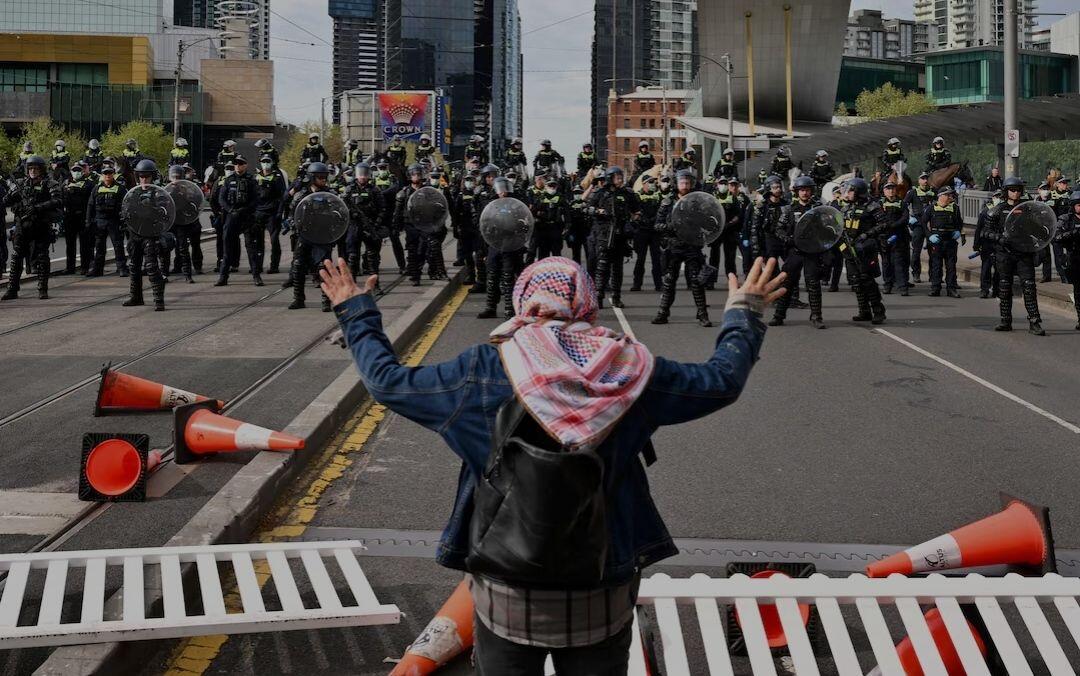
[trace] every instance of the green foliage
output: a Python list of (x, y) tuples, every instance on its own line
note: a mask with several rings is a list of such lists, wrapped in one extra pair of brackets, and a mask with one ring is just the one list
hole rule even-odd
[[(1080, 139), (1021, 143), (1020, 175), (1033, 186), (1044, 180), (1053, 169), (1058, 169), (1065, 176), (1071, 179), (1080, 178)], [(983, 182), (993, 166), (999, 163), (996, 146), (992, 144), (975, 144), (963, 146), (950, 146), (951, 155), (956, 162), (968, 163), (977, 186), (981, 188)], [(929, 148), (906, 148), (910, 166), (909, 173), (914, 176), (923, 169), (923, 157)], [(864, 176), (872, 176), (879, 166), (875, 156), (852, 164), (852, 168), (859, 167)]]
[(933, 111), (935, 107), (932, 101), (925, 95), (914, 92), (906, 92), (897, 88), (890, 82), (873, 91), (863, 90), (856, 99), (856, 109), (858, 116), (870, 119), (878, 119), (914, 115)]
[(848, 108), (846, 103), (842, 101), (839, 101), (833, 115), (839, 117), (845, 117), (849, 115)]
[(138, 143), (140, 152), (154, 160), (161, 168), (166, 165), (170, 151), (173, 146), (173, 136), (165, 130), (164, 126), (141, 120), (135, 120), (125, 124), (118, 129), (107, 132), (100, 140), (103, 152), (107, 156), (119, 158), (122, 154), (128, 139), (135, 139)]
[[(301, 125), (298, 131), (291, 136), (280, 156), (281, 165), (287, 172), (294, 172), (300, 163), (301, 153), (307, 142), (310, 133), (320, 133), (320, 124), (316, 121), (308, 121)], [(320, 139), (329, 156), (330, 162), (339, 162), (343, 157), (343, 146), (342, 131), (339, 125), (330, 125), (325, 136)]]
[(20, 138), (14, 143), (11, 165), (5, 156), (5, 165), (11, 166), (21, 152), (23, 143), (28, 141), (32, 143), (34, 152), (48, 160), (53, 153), (56, 140), (61, 139), (65, 141), (67, 151), (73, 159), (82, 157), (86, 149), (86, 141), (81, 132), (76, 131), (72, 132), (46, 118), (39, 118), (23, 125)]
[(17, 145), (15, 139), (9, 138), (0, 126), (0, 174), (10, 172), (15, 166), (18, 154)]

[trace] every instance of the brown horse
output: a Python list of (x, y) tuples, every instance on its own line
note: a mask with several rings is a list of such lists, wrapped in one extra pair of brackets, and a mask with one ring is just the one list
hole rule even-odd
[(897, 196), (902, 200), (911, 186), (911, 182), (906, 173), (906, 165), (903, 161), (899, 161), (892, 165), (892, 170), (884, 181), (883, 174), (879, 171), (874, 174), (870, 184), (872, 195), (881, 196), (883, 186), (888, 182), (892, 182), (896, 184), (897, 188)]
[(1055, 184), (1063, 175), (1063, 174), (1059, 168), (1052, 168), (1049, 172), (1046, 178), (1046, 183), (1053, 188)]
[(928, 181), (929, 184), (932, 188), (937, 189), (947, 185), (952, 185), (953, 179), (958, 177), (967, 185), (973, 185), (973, 178), (969, 169), (966, 163), (952, 163), (946, 167), (931, 172)]

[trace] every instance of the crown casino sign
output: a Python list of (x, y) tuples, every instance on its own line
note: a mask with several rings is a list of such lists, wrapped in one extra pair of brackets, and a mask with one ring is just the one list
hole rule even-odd
[(396, 92), (378, 94), (384, 140), (390, 141), (394, 136), (398, 136), (407, 141), (418, 141), (428, 123), (427, 114), (430, 101), (430, 94), (426, 93)]

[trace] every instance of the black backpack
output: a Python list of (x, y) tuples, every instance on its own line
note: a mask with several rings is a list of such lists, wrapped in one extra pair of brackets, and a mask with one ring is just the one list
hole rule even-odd
[[(514, 395), (497, 412), (492, 450), (482, 476), (474, 491), (474, 510), (470, 523), (470, 550), (466, 560), (467, 571), (517, 586), (540, 589), (591, 589), (601, 587), (609, 543), (606, 514), (609, 495), (605, 490), (605, 461), (595, 449), (569, 450), (545, 432)], [(642, 451), (648, 465), (656, 459), (650, 441)]]

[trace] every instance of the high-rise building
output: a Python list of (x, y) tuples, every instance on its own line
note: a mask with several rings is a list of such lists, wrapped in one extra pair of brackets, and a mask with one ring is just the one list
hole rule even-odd
[(476, 22), (474, 62), (476, 81), (473, 117), (474, 132), (490, 140), (490, 153), (494, 156), (501, 156), (512, 138), (522, 135), (522, 87), (521, 24), (517, 0), (474, 0)]
[(896, 19), (884, 19), (880, 10), (872, 10), (862, 9), (853, 13), (848, 19), (843, 56), (891, 60), (910, 59), (915, 55), (927, 51), (929, 29), (928, 25), (908, 20)]
[(630, 93), (649, 80), (647, 64), (651, 17), (649, 0), (596, 0), (594, 15), (594, 38), (592, 46), (592, 76), (591, 99), (592, 141), (600, 159), (607, 161), (608, 111), (609, 92), (613, 90), (618, 94)]
[[(929, 39), (930, 50), (955, 49), (983, 46), (1004, 45), (1005, 26), (1004, 21), (1004, 10), (1005, 0), (914, 0), (915, 21), (931, 24)], [(1018, 0), (1018, 9), (1021, 15), (1018, 19), (1018, 41), (1021, 48), (1032, 47), (1035, 17), (1030, 15), (1037, 11), (1037, 0)]]
[(670, 89), (690, 89), (697, 69), (697, 53), (696, 20), (697, 0), (651, 0), (649, 8), (649, 28), (646, 45), (646, 77), (653, 84), (658, 84)]
[[(270, 58), (270, 0), (170, 0), (173, 4), (173, 25), (204, 28), (221, 29), (235, 34), (246, 33), (246, 45), (231, 44), (228, 39), (222, 40), (222, 58), (249, 58), (266, 60)], [(224, 23), (229, 16), (234, 17), (227, 27)]]
[(333, 120), (335, 124), (340, 122), (340, 94), (348, 89), (375, 90), (384, 88), (384, 49), (383, 10), (384, 0), (329, 0), (328, 12), (333, 21)]

